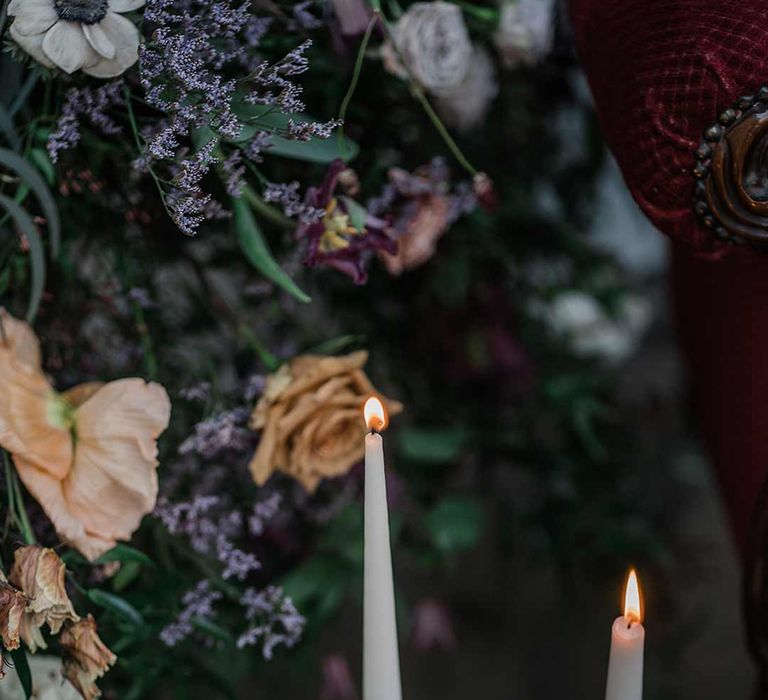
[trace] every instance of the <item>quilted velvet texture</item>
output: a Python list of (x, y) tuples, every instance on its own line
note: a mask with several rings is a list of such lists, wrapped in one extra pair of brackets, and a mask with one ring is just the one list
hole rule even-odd
[(688, 247), (698, 256), (713, 259), (728, 256), (765, 258), (747, 246), (738, 247), (718, 241), (699, 224), (692, 208), (694, 181), (690, 172), (694, 164), (693, 150), (700, 144), (703, 131), (717, 121), (717, 115), (768, 82), (768, 0), (571, 0), (571, 14), (578, 51), (594, 95), (598, 116), (607, 142), (615, 154), (631, 192), (642, 209), (658, 228)]

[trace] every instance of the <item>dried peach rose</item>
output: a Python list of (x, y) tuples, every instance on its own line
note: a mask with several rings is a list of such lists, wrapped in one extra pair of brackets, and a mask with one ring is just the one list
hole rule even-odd
[[(257, 484), (262, 485), (276, 471), (284, 472), (301, 482), (308, 491), (314, 491), (322, 479), (342, 475), (363, 457), (365, 428), (362, 417), (362, 405), (371, 394), (378, 394), (362, 369), (367, 360), (368, 352), (360, 351), (341, 357), (307, 355), (296, 357), (268, 378), (266, 390), (253, 411), (250, 426), (262, 431), (261, 441), (249, 467)], [(401, 404), (392, 400), (382, 399), (392, 414), (402, 411)]]

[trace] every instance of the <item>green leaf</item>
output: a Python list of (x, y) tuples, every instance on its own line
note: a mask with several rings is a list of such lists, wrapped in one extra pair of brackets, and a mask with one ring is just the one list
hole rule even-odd
[(367, 336), (361, 334), (357, 335), (348, 334), (340, 336), (324, 341), (313, 346), (306, 351), (308, 354), (327, 355), (334, 355), (351, 346), (356, 345), (362, 345), (366, 340)]
[(126, 562), (130, 561), (145, 564), (151, 566), (155, 566), (154, 562), (144, 553), (124, 543), (118, 543), (114, 547), (97, 558), (93, 563), (97, 565), (118, 561), (119, 562)]
[(11, 114), (0, 104), (0, 131), (5, 137), (8, 143), (16, 150), (20, 150), (22, 145), (21, 140), (15, 128)]
[(444, 463), (454, 461), (465, 446), (467, 437), (466, 432), (459, 428), (453, 427), (426, 427), (420, 428), (413, 427), (400, 429), (398, 437), (399, 447), (402, 455), (408, 459), (415, 461), (429, 463)]
[(91, 589), (86, 592), (87, 597), (95, 604), (116, 613), (137, 627), (144, 626), (144, 620), (141, 614), (129, 603), (121, 597), (99, 589)]
[(427, 515), (425, 519), (425, 524), (436, 547), (445, 553), (449, 553), (470, 548), (476, 544), (482, 532), (484, 524), (484, 512), (481, 505), (475, 501), (469, 499), (449, 497), (438, 503)]
[(347, 212), (350, 218), (350, 222), (353, 227), (360, 231), (365, 229), (368, 214), (367, 209), (351, 198), (343, 195), (341, 198), (345, 203)]
[(24, 692), (26, 700), (31, 699), (33, 689), (31, 672), (25, 650), (21, 647), (9, 652), (15, 669)]
[(301, 290), (276, 262), (267, 244), (248, 204), (244, 198), (232, 198), (235, 226), (240, 246), (243, 252), (251, 264), (264, 276), (304, 303), (310, 302), (311, 298)]
[(29, 153), (29, 158), (45, 177), (46, 180), (49, 186), (53, 186), (56, 179), (55, 169), (47, 152), (41, 148), (32, 148)]
[(126, 561), (112, 579), (112, 587), (116, 592), (120, 592), (124, 590), (137, 578), (141, 571), (141, 564), (136, 561)]
[(0, 208), (4, 208), (24, 234), (29, 245), (31, 272), (31, 286), (30, 297), (27, 315), (27, 320), (31, 322), (36, 315), (43, 292), (45, 282), (46, 266), (42, 242), (36, 227), (28, 213), (15, 201), (4, 195), (0, 195)]
[(347, 162), (353, 160), (359, 152), (358, 145), (345, 137), (341, 147), (338, 139), (334, 138), (324, 139), (312, 139), (308, 141), (302, 141), (290, 139), (275, 135), (272, 138), (267, 152), (271, 155), (276, 155), (291, 159), (320, 164), (328, 164), (339, 158)]
[(276, 155), (297, 160), (322, 164), (327, 164), (338, 158), (347, 162), (355, 158), (359, 152), (359, 146), (347, 137), (340, 139), (333, 136), (327, 139), (312, 138), (308, 142), (285, 138), (279, 134), (285, 133), (290, 119), (297, 123), (304, 123), (317, 120), (308, 115), (298, 113), (294, 114), (285, 114), (271, 106), (242, 103), (235, 107), (234, 112), (242, 120), (247, 122), (233, 142), (244, 143), (251, 139), (257, 131), (264, 130), (273, 134), (268, 151), (269, 155)]
[(40, 174), (26, 159), (8, 149), (0, 148), (0, 164), (5, 166), (17, 172), (22, 181), (33, 191), (37, 198), (48, 226), (52, 253), (55, 259), (60, 249), (61, 233), (61, 225), (57, 207), (53, 195)]

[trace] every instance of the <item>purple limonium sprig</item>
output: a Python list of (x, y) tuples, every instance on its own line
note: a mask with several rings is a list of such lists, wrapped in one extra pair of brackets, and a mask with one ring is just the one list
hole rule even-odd
[[(170, 216), (183, 232), (194, 235), (202, 222), (212, 217), (219, 209), (203, 187), (203, 178), (210, 171), (221, 140), (236, 142), (226, 158), (220, 157), (220, 173), (229, 195), (238, 197), (245, 183), (244, 160), (259, 163), (270, 144), (271, 134), (258, 129), (258, 117), (246, 117), (238, 108), (249, 104), (268, 105), (292, 116), (281, 135), (293, 139), (327, 138), (338, 124), (335, 120), (325, 123), (306, 122), (294, 116), (306, 109), (301, 97), (302, 89), (292, 81), (308, 69), (307, 53), (312, 41), (306, 41), (275, 62), (264, 59), (260, 44), (274, 20), (255, 16), (250, 0), (147, 0), (144, 13), (147, 41), (140, 46), (139, 74), (147, 103), (165, 115), (150, 133), (144, 132), (145, 151), (134, 163), (143, 172), (151, 172), (159, 184), (168, 169), (174, 184), (162, 188), (163, 199)], [(309, 12), (309, 3), (302, 3), (293, 7), (294, 17), (287, 23), (304, 30), (318, 21)], [(210, 142), (191, 158), (187, 156), (192, 142), (197, 145), (201, 135), (212, 135)], [(238, 142), (244, 127), (257, 128), (250, 141)], [(163, 171), (159, 178), (155, 172), (158, 167)]]
[(323, 213), (322, 219), (311, 222), (300, 222), (295, 237), (306, 245), (304, 263), (311, 267), (320, 265), (330, 267), (350, 276), (356, 284), (364, 284), (367, 280), (367, 266), (375, 252), (381, 250), (394, 254), (397, 248), (395, 242), (386, 234), (386, 221), (373, 216), (360, 205), (348, 199), (335, 196), (340, 175), (347, 168), (343, 161), (336, 159), (330, 165), (324, 180), (320, 186), (308, 188), (304, 204)]
[(274, 586), (270, 586), (262, 590), (250, 588), (245, 591), (240, 601), (245, 609), (244, 616), (251, 624), (240, 636), (237, 641), (238, 648), (261, 644), (263, 656), (267, 661), (272, 659), (275, 648), (281, 645), (291, 649), (300, 639), (306, 623), (305, 619), (296, 609), (290, 598), (284, 596), (282, 589)]
[(75, 147), (81, 139), (81, 123), (84, 119), (104, 135), (111, 136), (121, 133), (122, 129), (106, 112), (111, 108), (124, 106), (123, 80), (117, 80), (95, 87), (70, 88), (65, 95), (63, 107), (55, 128), (48, 137), (47, 149), (52, 162), (57, 163), (61, 152)]
[(175, 646), (188, 637), (193, 631), (192, 621), (195, 619), (210, 620), (215, 616), (214, 603), (223, 597), (220, 591), (211, 590), (209, 580), (202, 580), (192, 589), (184, 594), (181, 602), (184, 607), (176, 620), (163, 628), (159, 635), (162, 642), (170, 647)]

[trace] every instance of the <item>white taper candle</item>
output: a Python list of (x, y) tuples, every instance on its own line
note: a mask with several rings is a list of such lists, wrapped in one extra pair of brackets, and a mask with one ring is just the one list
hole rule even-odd
[(605, 700), (642, 700), (645, 629), (641, 623), (641, 609), (639, 588), (634, 570), (629, 574), (625, 596), (625, 613), (615, 620), (612, 627), (611, 642)]
[(363, 700), (401, 700), (401, 687), (389, 527), (383, 447), (381, 434), (369, 433), (365, 439), (364, 579), (363, 690)]

